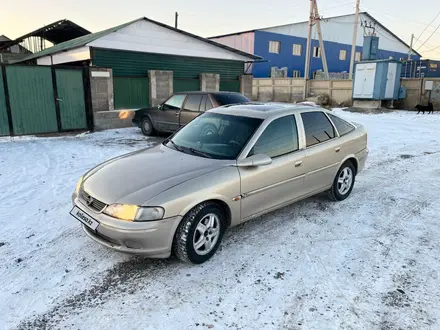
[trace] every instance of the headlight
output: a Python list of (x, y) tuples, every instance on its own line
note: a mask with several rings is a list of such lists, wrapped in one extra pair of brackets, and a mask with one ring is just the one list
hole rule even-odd
[(110, 204), (104, 211), (104, 213), (115, 218), (128, 221), (149, 221), (162, 219), (164, 214), (164, 210), (159, 207), (140, 207), (135, 205), (119, 204)]
[(146, 221), (159, 220), (163, 218), (164, 214), (164, 209), (160, 207), (140, 207), (136, 217), (135, 221)]
[(81, 186), (83, 182), (83, 176), (81, 176), (77, 184), (75, 192), (78, 197), (79, 193)]

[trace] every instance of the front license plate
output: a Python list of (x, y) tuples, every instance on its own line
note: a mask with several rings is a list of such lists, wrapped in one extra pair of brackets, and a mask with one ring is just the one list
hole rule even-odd
[(70, 214), (82, 223), (93, 230), (96, 230), (99, 224), (99, 222), (93, 219), (93, 218), (83, 211), (76, 206), (70, 211)]

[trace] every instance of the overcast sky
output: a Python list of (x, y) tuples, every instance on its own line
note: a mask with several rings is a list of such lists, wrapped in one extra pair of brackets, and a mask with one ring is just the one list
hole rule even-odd
[[(0, 34), (14, 38), (60, 19), (67, 18), (93, 32), (114, 26), (144, 16), (170, 25), (174, 25), (174, 12), (179, 11), (179, 28), (205, 37), (244, 30), (308, 20), (309, 0), (194, 0), (127, 0), (119, 1), (101, 0), (2, 0), (0, 26)], [(367, 11), (384, 25), (408, 43), (412, 32), (418, 37), (440, 11), (440, 2), (436, 0), (361, 0), (361, 11)], [(440, 14), (426, 30), (414, 46), (416, 50), (421, 46), (419, 50), (425, 58), (440, 59)], [(320, 14), (326, 17), (354, 12), (355, 0), (318, 0)], [(439, 28), (427, 42), (423, 44), (438, 26)]]

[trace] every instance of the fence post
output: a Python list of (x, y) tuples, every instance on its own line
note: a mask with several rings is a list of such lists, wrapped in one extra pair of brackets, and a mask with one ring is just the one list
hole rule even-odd
[(4, 90), (7, 115), (8, 119), (9, 131), (10, 136), (15, 136), (13, 124), (12, 113), (10, 103), (9, 92), (8, 88), (6, 70), (6, 66), (2, 63), (1, 67)]
[(90, 131), (94, 131), (94, 118), (93, 113), (92, 96), (91, 91), (90, 72), (90, 68), (88, 65), (84, 65), (83, 68), (83, 84), (84, 94), (86, 113), (87, 126)]
[(56, 74), (54, 66), (52, 64), (51, 68), (52, 80), (54, 98), (55, 104), (56, 114), (57, 126), (58, 132), (61, 132), (62, 130), (62, 125), (61, 121), (60, 108), (59, 104), (60, 100), (58, 96), (57, 82), (56, 78)]

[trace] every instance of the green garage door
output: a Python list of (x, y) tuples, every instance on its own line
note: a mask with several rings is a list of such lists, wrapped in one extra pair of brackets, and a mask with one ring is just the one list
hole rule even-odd
[(149, 81), (148, 77), (113, 77), (114, 89), (114, 105), (115, 109), (135, 109), (147, 107), (149, 106)]
[(18, 66), (14, 65), (6, 67), (6, 73), (8, 85), (9, 97), (12, 116), (14, 133), (17, 135), (56, 132), (58, 131), (52, 76), (50, 67), (36, 66)]
[(240, 83), (239, 79), (229, 80), (224, 79), (220, 79), (220, 91), (241, 92), (240, 91)]
[(174, 78), (173, 81), (173, 89), (174, 93), (178, 92), (195, 91), (200, 91), (200, 80), (198, 79), (184, 79)]
[(0, 69), (0, 136), (4, 135), (8, 135), (10, 134), (9, 129), (9, 125), (6, 106), (6, 97), (4, 89), (4, 85), (2, 75), (1, 66)]

